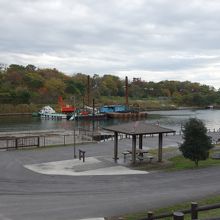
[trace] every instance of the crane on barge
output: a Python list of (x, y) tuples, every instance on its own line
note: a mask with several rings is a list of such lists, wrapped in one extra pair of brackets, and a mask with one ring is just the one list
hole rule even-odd
[(61, 112), (63, 113), (67, 113), (65, 114), (69, 113), (72, 113), (76, 111), (76, 107), (74, 106), (69, 105), (64, 103), (62, 96), (59, 96), (58, 101), (58, 102), (61, 107)]

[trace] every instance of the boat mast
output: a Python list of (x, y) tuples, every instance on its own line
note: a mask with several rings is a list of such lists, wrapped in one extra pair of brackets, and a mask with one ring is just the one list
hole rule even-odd
[(128, 78), (126, 75), (125, 80), (125, 103), (128, 108)]
[(90, 77), (88, 74), (87, 79), (87, 99), (88, 103), (87, 103), (89, 107), (90, 105)]

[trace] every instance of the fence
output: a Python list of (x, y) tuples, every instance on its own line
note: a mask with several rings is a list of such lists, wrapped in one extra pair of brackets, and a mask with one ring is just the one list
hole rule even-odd
[[(79, 129), (72, 131), (47, 132), (45, 131), (38, 133), (33, 131), (31, 135), (27, 132), (25, 135), (24, 133), (20, 134), (15, 132), (9, 135), (0, 135), (0, 149), (9, 149), (25, 147), (30, 147), (34, 146), (41, 147), (53, 145), (63, 145), (83, 143), (87, 142), (96, 141), (105, 141), (114, 139), (113, 133), (104, 132), (99, 130), (91, 130), (79, 128)], [(217, 143), (220, 139), (220, 134), (219, 130), (215, 130), (208, 134), (212, 137), (213, 142)], [(131, 136), (124, 134), (119, 134), (118, 137), (120, 140), (126, 138), (131, 138)], [(144, 135), (144, 137), (152, 137), (155, 135)], [(175, 135), (174, 133), (170, 135)]]
[(40, 147), (60, 145), (64, 145), (77, 144), (82, 143), (89, 142), (93, 139), (92, 138), (88, 136), (80, 134), (79, 130), (76, 130), (72, 131), (68, 131), (67, 133), (63, 132), (59, 132), (55, 133), (52, 133), (54, 132), (42, 134), (44, 133), (34, 135), (30, 135), (22, 133), (23, 134), (18, 134), (5, 136), (1, 136), (0, 139), (0, 150), (7, 149), (7, 150), (12, 149), (16, 149), (26, 147)]
[[(191, 207), (192, 208), (179, 211), (176, 211), (172, 213), (167, 213), (155, 216), (153, 212), (149, 211), (148, 214), (149, 215), (145, 218), (139, 219), (142, 220), (149, 220), (162, 219), (170, 217), (174, 219), (172, 220), (184, 220), (184, 214), (190, 214), (191, 216), (191, 220), (197, 220), (199, 212), (204, 211), (206, 211), (220, 208), (220, 203), (211, 205), (201, 206), (199, 208), (198, 203), (194, 202), (191, 203)], [(216, 218), (202, 219), (204, 220), (209, 220), (220, 219), (220, 217)]]
[[(14, 148), (16, 149), (20, 147), (30, 147), (35, 146), (39, 147), (40, 145), (40, 137), (38, 136), (27, 136), (25, 137), (13, 137), (1, 138), (0, 141), (0, 149), (5, 149)], [(2, 143), (3, 141), (3, 145)]]

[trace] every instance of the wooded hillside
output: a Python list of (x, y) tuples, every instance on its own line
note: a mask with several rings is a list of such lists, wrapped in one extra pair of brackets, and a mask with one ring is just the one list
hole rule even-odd
[[(0, 103), (18, 104), (23, 103), (46, 104), (57, 103), (59, 95), (61, 96), (66, 100), (72, 100), (74, 96), (77, 102), (82, 102), (83, 98), (86, 102), (87, 96), (87, 89), (88, 81), (87, 74), (78, 73), (71, 76), (69, 76), (55, 69), (43, 69), (37, 68), (33, 65), (22, 66), (20, 65), (12, 64), (6, 68), (2, 65), (0, 68)], [(213, 104), (220, 105), (220, 92), (207, 85), (202, 85), (198, 83), (186, 81), (183, 82), (170, 80), (171, 81), (147, 82), (137, 78), (135, 79), (129, 79), (129, 98), (139, 100), (159, 99), (168, 100), (177, 105), (188, 106), (205, 106)], [(124, 97), (125, 93), (125, 80), (111, 74), (100, 76), (96, 74), (90, 77), (90, 97), (100, 101), (104, 97)]]

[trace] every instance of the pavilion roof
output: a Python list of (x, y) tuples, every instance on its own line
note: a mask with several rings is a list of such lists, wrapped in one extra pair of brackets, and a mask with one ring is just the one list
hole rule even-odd
[(149, 134), (169, 133), (175, 133), (175, 131), (171, 129), (165, 128), (158, 125), (146, 123), (145, 121), (136, 121), (132, 122), (116, 125), (104, 127), (102, 128), (109, 131), (121, 133), (130, 135)]

